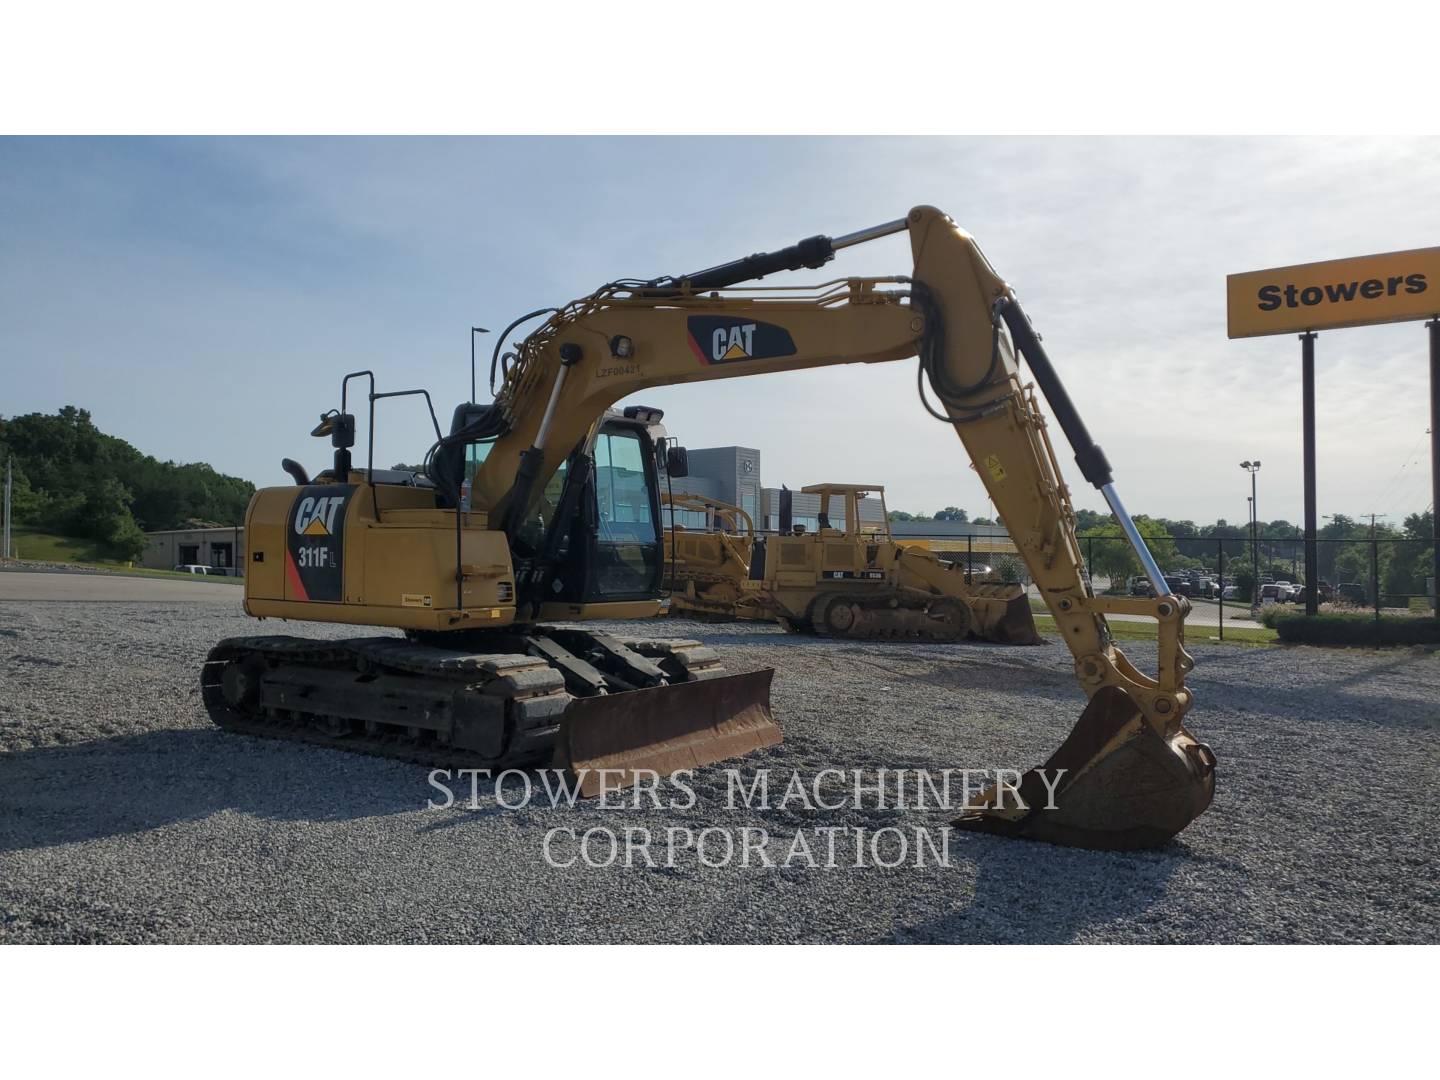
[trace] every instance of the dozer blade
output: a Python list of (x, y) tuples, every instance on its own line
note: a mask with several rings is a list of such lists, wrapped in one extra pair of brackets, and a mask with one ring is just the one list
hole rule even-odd
[[(1041, 768), (1024, 773), (1017, 789), (1024, 808), (1016, 804), (1014, 790), (990, 788), (979, 800), (984, 809), (970, 810), (954, 821), (954, 827), (1098, 850), (1131, 850), (1160, 847), (1208, 807), (1214, 794), (1215, 754), (1182, 727), (1168, 739), (1156, 733), (1127, 694), (1118, 687), (1105, 687), (1095, 694), (1067, 739)], [(1045, 780), (1054, 783), (1053, 802)], [(1066, 771), (1055, 781), (1058, 769)]]
[(1020, 595), (1005, 601), (995, 598), (973, 601), (978, 615), (977, 635), (985, 639), (1002, 644), (1021, 645), (1037, 645), (1045, 643), (1037, 630), (1028, 596), (1022, 591)]
[[(577, 699), (566, 709), (557, 738), (553, 762), (579, 780), (580, 793), (586, 797), (633, 784), (636, 772), (647, 771), (666, 775), (735, 757), (782, 742), (782, 733), (773, 718), (769, 694), (773, 669), (672, 684), (666, 686)], [(599, 770), (621, 770), (623, 777), (612, 772), (602, 776)]]

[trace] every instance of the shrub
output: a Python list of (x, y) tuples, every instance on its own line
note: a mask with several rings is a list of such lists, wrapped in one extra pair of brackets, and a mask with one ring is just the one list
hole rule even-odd
[(1288, 610), (1271, 608), (1261, 612), (1261, 622), (1276, 630), (1279, 640), (1286, 643), (1320, 645), (1440, 645), (1440, 619), (1429, 617), (1383, 616), (1377, 621), (1371, 614), (1324, 613), (1311, 617)]

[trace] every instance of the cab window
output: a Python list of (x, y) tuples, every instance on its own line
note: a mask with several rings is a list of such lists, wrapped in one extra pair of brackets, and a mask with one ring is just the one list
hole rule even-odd
[(655, 494), (647, 478), (644, 446), (638, 432), (625, 430), (599, 433), (594, 452), (597, 521), (595, 590), (603, 597), (621, 597), (628, 594), (649, 594), (656, 586), (660, 557), (660, 537), (653, 511)]

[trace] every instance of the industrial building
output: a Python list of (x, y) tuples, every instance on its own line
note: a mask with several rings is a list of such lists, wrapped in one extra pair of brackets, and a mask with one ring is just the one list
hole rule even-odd
[(155, 531), (147, 533), (147, 545), (141, 557), (141, 565), (148, 568), (169, 570), (178, 565), (201, 565), (225, 570), (230, 576), (243, 576), (245, 562), (244, 527), (198, 527), (194, 528)]

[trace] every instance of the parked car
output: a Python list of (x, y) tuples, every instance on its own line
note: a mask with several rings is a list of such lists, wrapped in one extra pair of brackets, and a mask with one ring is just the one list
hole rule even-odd
[(1154, 595), (1154, 591), (1148, 579), (1142, 576), (1134, 578), (1130, 583), (1129, 592), (1131, 596), (1150, 597)]
[(194, 574), (195, 575), (207, 575), (211, 570), (211, 568), (200, 564), (176, 564), (173, 568), (174, 572)]
[(1238, 585), (1226, 585), (1222, 594), (1222, 600), (1233, 600), (1238, 599), (1240, 590)]
[(225, 577), (234, 576), (234, 572), (231, 568), (211, 566), (206, 568), (208, 574), (212, 576), (220, 576)]
[(1190, 579), (1174, 575), (1167, 575), (1164, 579), (1173, 596), (1192, 597), (1196, 595), (1196, 590)]

